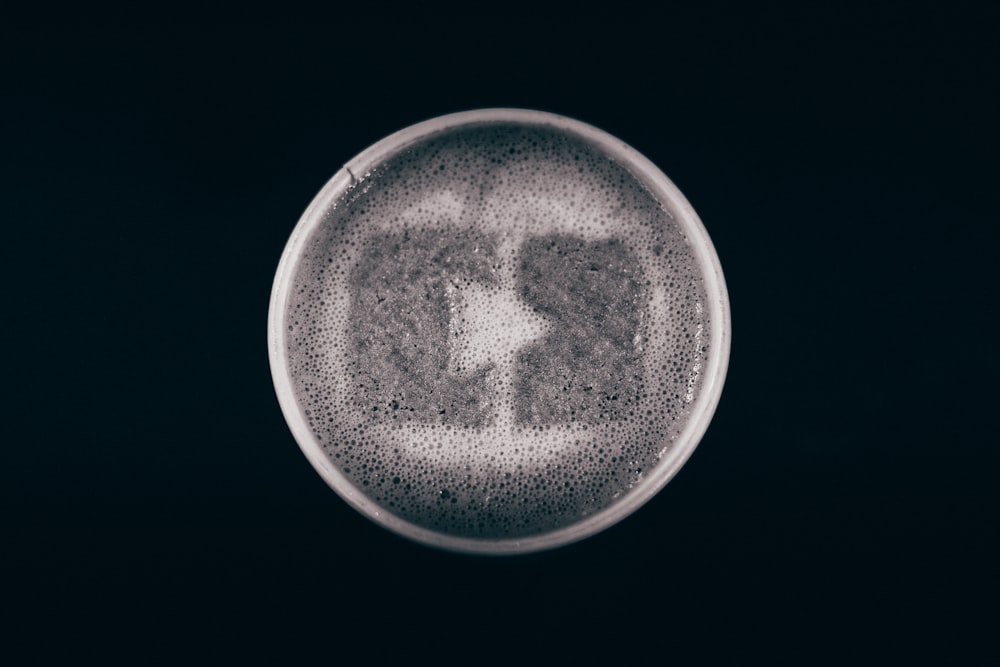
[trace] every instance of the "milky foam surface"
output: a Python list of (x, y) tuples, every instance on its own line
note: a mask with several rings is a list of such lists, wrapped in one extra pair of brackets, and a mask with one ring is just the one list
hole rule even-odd
[(568, 526), (611, 505), (649, 474), (683, 428), (690, 403), (697, 397), (708, 341), (704, 291), (691, 250), (669, 211), (624, 169), (585, 141), (551, 128), (492, 122), (428, 138), (375, 168), (332, 207), (308, 243), (294, 279), (287, 314), (289, 367), (298, 401), (330, 461), (361, 491), (390, 513), (425, 528), (472, 538), (520, 538)]

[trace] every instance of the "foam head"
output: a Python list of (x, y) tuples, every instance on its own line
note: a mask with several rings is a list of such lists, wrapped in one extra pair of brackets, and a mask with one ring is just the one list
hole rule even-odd
[(298, 441), (319, 471), (338, 492), (375, 520), (411, 538), (457, 550), (503, 553), (546, 548), (584, 537), (626, 515), (662, 486), (690, 454), (715, 407), (728, 353), (728, 315), (718, 262), (696, 216), (667, 178), (635, 152), (592, 127), (539, 112), (491, 110), (439, 118), (390, 137), (332, 182), (304, 215), (279, 268), (271, 311), (272, 366), (284, 409)]

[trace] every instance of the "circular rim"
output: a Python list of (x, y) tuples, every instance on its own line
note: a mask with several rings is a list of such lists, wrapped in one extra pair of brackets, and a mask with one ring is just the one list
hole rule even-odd
[[(682, 193), (659, 168), (633, 148), (608, 133), (583, 122), (547, 112), (510, 108), (493, 108), (460, 112), (436, 117), (405, 128), (378, 141), (346, 163), (320, 190), (296, 224), (279, 261), (271, 294), (268, 322), (269, 357), (274, 387), (287, 424), (304, 455), (332, 489), (357, 510), (380, 525), (416, 542), (456, 552), (499, 555), (529, 553), (563, 546), (589, 537), (630, 515), (660, 491), (686, 462), (706, 431), (719, 401), (727, 372), (731, 343), (731, 325), (728, 295), (719, 259), (701, 220)], [(713, 354), (707, 356), (701, 391), (692, 404), (689, 420), (669, 451), (645, 479), (613, 505), (577, 523), (550, 532), (518, 539), (481, 539), (453, 536), (432, 531), (397, 517), (376, 505), (332, 465), (308, 428), (301, 408), (295, 398), (285, 356), (286, 343), (284, 322), (290, 283), (296, 272), (302, 249), (330, 206), (381, 162), (416, 142), (459, 126), (493, 122), (512, 122), (552, 127), (586, 139), (641, 181), (660, 202), (668, 203), (691, 247), (705, 282)]]

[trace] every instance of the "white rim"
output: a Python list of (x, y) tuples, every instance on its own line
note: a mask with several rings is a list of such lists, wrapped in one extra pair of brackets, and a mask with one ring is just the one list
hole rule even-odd
[[(275, 390), (283, 413), (293, 435), (306, 457), (332, 489), (359, 511), (381, 525), (405, 537), (436, 547), (462, 552), (488, 554), (515, 554), (544, 550), (578, 541), (609, 527), (638, 509), (660, 491), (686, 462), (704, 434), (718, 404), (727, 371), (731, 340), (731, 326), (728, 296), (720, 262), (702, 222), (684, 196), (663, 172), (636, 150), (603, 131), (582, 122), (554, 114), (532, 110), (499, 108), (468, 111), (441, 116), (405, 128), (375, 143), (345, 164), (323, 187), (300, 218), (287, 243), (277, 269), (270, 301), (268, 328), (269, 358)], [(660, 202), (668, 202), (694, 253), (704, 279), (710, 323), (710, 350), (700, 392), (693, 403), (687, 424), (666, 455), (643, 481), (635, 486), (620, 502), (575, 524), (548, 533), (519, 539), (477, 539), (452, 536), (428, 530), (389, 513), (374, 503), (331, 464), (308, 428), (302, 409), (295, 399), (284, 352), (286, 348), (284, 316), (289, 296), (289, 287), (305, 244), (331, 204), (338, 200), (356, 179), (360, 179), (388, 157), (418, 141), (461, 125), (492, 122), (513, 122), (553, 127), (589, 140), (645, 184)]]

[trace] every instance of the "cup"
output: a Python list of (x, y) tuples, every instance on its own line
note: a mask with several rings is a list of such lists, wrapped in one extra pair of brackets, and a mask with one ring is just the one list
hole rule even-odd
[(275, 391), (292, 435), (314, 468), (342, 498), (371, 520), (409, 539), (449, 551), (512, 555), (553, 548), (588, 537), (622, 520), (652, 498), (688, 460), (712, 418), (723, 387), (730, 349), (730, 312), (722, 268), (704, 226), (682, 193), (654, 164), (620, 140), (583, 122), (531, 109), (481, 109), (437, 117), (399, 130), (350, 159), (317, 194), (292, 232), (277, 269), (270, 302), (267, 340)]

